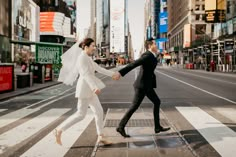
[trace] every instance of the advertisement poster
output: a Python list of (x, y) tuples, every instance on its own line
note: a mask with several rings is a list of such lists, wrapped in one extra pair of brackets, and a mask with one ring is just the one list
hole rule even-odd
[(110, 20), (110, 28), (111, 26), (110, 33), (110, 46), (113, 51), (113, 47), (114, 48), (114, 52), (117, 53), (123, 53), (125, 50), (124, 46), (125, 46), (125, 25), (125, 2), (122, 0), (111, 0), (110, 3), (110, 15), (111, 13)]
[(13, 67), (6, 66), (6, 67), (4, 66), (2, 67), (0, 67), (0, 92), (11, 90), (13, 89)]
[(51, 63), (53, 64), (53, 69), (55, 74), (58, 74), (60, 69), (61, 60), (62, 50), (62, 46), (56, 45), (39, 44), (36, 44), (36, 62), (44, 64)]
[(159, 29), (160, 33), (166, 33), (168, 28), (168, 13), (166, 12), (161, 13), (159, 14), (160, 18), (159, 16), (160, 22), (160, 28)]

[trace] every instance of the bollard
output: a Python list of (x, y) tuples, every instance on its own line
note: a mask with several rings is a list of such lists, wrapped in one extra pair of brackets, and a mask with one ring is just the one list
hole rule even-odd
[(30, 87), (34, 86), (33, 85), (33, 73), (31, 72), (29, 73), (30, 81)]
[(14, 78), (14, 92), (17, 88), (17, 75), (15, 73)]
[(52, 81), (54, 81), (54, 70), (52, 70)]
[(44, 80), (45, 76), (45, 67), (46, 66), (42, 65), (42, 76), (41, 80), (42, 78), (42, 83), (45, 83), (45, 78)]

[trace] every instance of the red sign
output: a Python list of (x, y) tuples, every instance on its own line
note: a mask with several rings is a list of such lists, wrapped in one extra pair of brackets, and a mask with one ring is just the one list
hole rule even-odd
[(13, 88), (13, 81), (12, 83), (13, 79), (12, 80), (13, 72), (13, 67), (0, 67), (0, 92), (8, 90), (12, 90)]
[(45, 81), (52, 80), (51, 71), (52, 73), (52, 64), (47, 64), (45, 67)]

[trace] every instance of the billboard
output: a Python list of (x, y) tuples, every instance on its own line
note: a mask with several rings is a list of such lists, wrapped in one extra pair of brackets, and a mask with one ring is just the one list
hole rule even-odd
[(216, 23), (225, 22), (226, 20), (226, 0), (205, 0), (205, 17), (206, 15), (205, 21), (211, 23)]
[(63, 36), (63, 27), (65, 15), (63, 13), (55, 12), (40, 12), (40, 35), (59, 35)]
[(76, 8), (77, 10), (76, 5), (76, 1), (74, 0), (64, 0), (66, 3), (70, 12), (71, 17), (70, 18), (71, 21), (73, 26), (73, 33), (76, 33)]
[(124, 30), (125, 24), (125, 1), (123, 0), (110, 0), (110, 48), (111, 52), (120, 53), (126, 52), (125, 51), (124, 47), (125, 45), (125, 28)]
[(165, 49), (164, 45), (165, 47), (165, 42), (169, 41), (168, 40), (167, 38), (159, 38), (161, 39), (156, 39), (156, 43), (158, 48), (160, 52), (163, 52), (164, 48)]
[(55, 74), (58, 74), (60, 69), (61, 60), (62, 50), (62, 46), (56, 45), (39, 44), (36, 44), (36, 62), (39, 63), (52, 63), (53, 65), (53, 69)]
[(39, 13), (39, 7), (31, 0), (18, 0), (13, 3), (12, 4), (12, 38), (13, 40), (24, 41), (39, 41), (39, 33), (38, 35), (39, 29), (38, 23), (39, 21), (39, 16), (37, 16)]
[(160, 33), (166, 33), (168, 30), (168, 13), (167, 12), (163, 12), (159, 14), (160, 25), (159, 30)]
[(147, 29), (147, 38), (151, 38), (151, 26), (148, 26)]
[(191, 45), (191, 24), (185, 24), (184, 27), (184, 37), (183, 48), (190, 47)]

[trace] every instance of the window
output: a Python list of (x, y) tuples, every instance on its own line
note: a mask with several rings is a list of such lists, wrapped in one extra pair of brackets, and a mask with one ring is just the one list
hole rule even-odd
[(194, 27), (196, 27), (195, 30), (195, 34), (199, 35), (200, 34), (205, 34), (206, 32), (206, 25), (204, 24), (198, 24)]
[(227, 14), (231, 13), (230, 12), (230, 1), (227, 1), (227, 7), (226, 11), (227, 9)]
[(202, 10), (205, 10), (205, 5), (202, 5)]
[(195, 16), (197, 21), (201, 20), (200, 19), (200, 14), (198, 14)]
[(195, 9), (196, 11), (200, 10), (200, 5), (195, 5)]
[(206, 15), (204, 14), (202, 14), (202, 20), (205, 21), (206, 19)]

